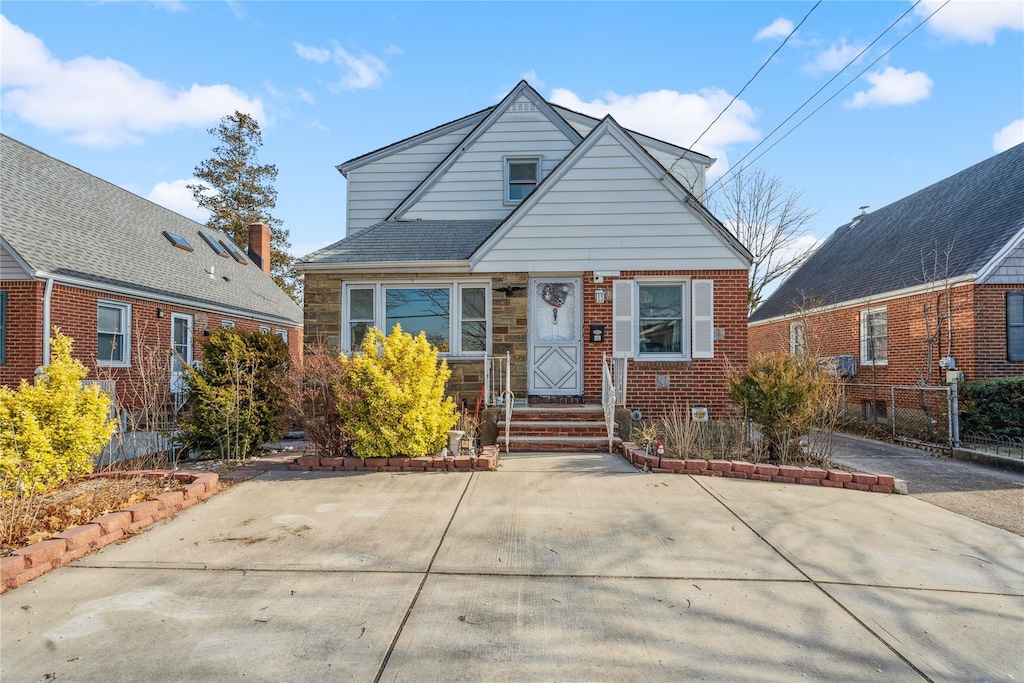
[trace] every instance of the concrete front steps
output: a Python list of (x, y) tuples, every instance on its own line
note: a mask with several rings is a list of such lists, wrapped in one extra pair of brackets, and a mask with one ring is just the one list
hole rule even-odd
[[(602, 407), (590, 405), (537, 405), (526, 407), (517, 407), (513, 411), (509, 434), (509, 451), (514, 452), (608, 452), (607, 430)], [(498, 444), (503, 445), (505, 441), (504, 423), (499, 417), (499, 429)]]

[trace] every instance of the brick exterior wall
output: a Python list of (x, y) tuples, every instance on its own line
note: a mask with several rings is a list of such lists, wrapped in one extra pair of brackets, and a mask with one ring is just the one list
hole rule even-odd
[[(132, 383), (140, 381), (140, 363), (137, 357), (139, 348), (147, 346), (170, 352), (172, 312), (193, 315), (193, 358), (199, 360), (202, 356), (202, 342), (205, 330), (212, 333), (221, 328), (221, 318), (232, 319), (238, 329), (258, 330), (261, 325), (268, 325), (273, 329), (287, 329), (289, 352), (294, 360), (300, 360), (303, 347), (303, 328), (238, 318), (186, 307), (174, 306), (121, 295), (110, 295), (84, 289), (55, 284), (51, 296), (51, 324), (60, 328), (61, 332), (74, 340), (73, 355), (90, 368), (89, 379), (114, 379), (117, 383), (118, 398), (126, 405), (131, 405)], [(3, 282), (0, 288), (11, 292), (8, 296), (8, 363), (0, 367), (0, 385), (15, 386), (22, 379), (31, 379), (42, 358), (42, 343), (41, 339), (43, 283), (13, 283)], [(131, 302), (132, 352), (132, 366), (127, 368), (96, 367), (97, 337), (97, 302), (101, 300)], [(12, 336), (21, 347), (34, 349), (34, 356), (20, 350), (16, 360), (10, 354)], [(17, 285), (34, 284), (33, 290), (14, 295)], [(30, 314), (23, 318), (14, 311), (11, 303), (17, 299), (19, 310)], [(157, 308), (163, 308), (163, 318), (157, 318)]]
[[(693, 278), (714, 280), (714, 326), (723, 330), (726, 337), (715, 342), (715, 358), (682, 362), (628, 362), (627, 403), (649, 415), (663, 415), (672, 404), (709, 407), (714, 417), (730, 414), (733, 409), (725, 390), (725, 377), (730, 368), (745, 366), (747, 357), (746, 296), (747, 271), (625, 271), (617, 278), (606, 277), (603, 285), (594, 285), (592, 272), (583, 272), (583, 398), (585, 403), (601, 403), (601, 355), (612, 351), (612, 281), (650, 275), (689, 276)], [(490, 274), (492, 295), (492, 355), (502, 356), (507, 352), (512, 353), (512, 389), (517, 398), (526, 398), (528, 350), (527, 310), (529, 299), (527, 273)], [(339, 348), (341, 334), (341, 288), (345, 281), (371, 281), (391, 277), (373, 273), (326, 274), (312, 272), (305, 274), (305, 306), (304, 315), (307, 343), (323, 343), (332, 348)], [(448, 361), (453, 374), (448, 386), (448, 394), (474, 408), (483, 380), (483, 362), (456, 360)], [(454, 280), (468, 276), (464, 274), (403, 274), (392, 276), (396, 279)], [(606, 334), (604, 343), (589, 342), (589, 324), (604, 324)], [(604, 304), (595, 303), (594, 290), (599, 286), (609, 294)], [(658, 377), (668, 375), (668, 388), (656, 387)], [(506, 287), (522, 287), (507, 295), (501, 289)]]
[[(946, 373), (937, 365), (940, 358), (948, 355), (947, 334), (952, 326), (952, 354), (967, 380), (1024, 375), (1024, 362), (1007, 361), (1005, 295), (1007, 291), (1024, 289), (1024, 285), (970, 285), (952, 288), (947, 308), (947, 294), (942, 290), (857, 306), (837, 308), (803, 317), (808, 351), (817, 356), (852, 355), (857, 359), (857, 382), (903, 385), (913, 385), (923, 380), (930, 385), (942, 385)], [(860, 334), (860, 311), (884, 306), (887, 312), (888, 344), (886, 365), (861, 365)], [(790, 319), (750, 325), (749, 331), (750, 354), (754, 355), (774, 350), (789, 350)], [(934, 346), (930, 369), (927, 362), (928, 336), (924, 310), (930, 310), (931, 330), (936, 330), (935, 310), (941, 311), (941, 343)], [(953, 310), (951, 318), (946, 317), (949, 307)]]

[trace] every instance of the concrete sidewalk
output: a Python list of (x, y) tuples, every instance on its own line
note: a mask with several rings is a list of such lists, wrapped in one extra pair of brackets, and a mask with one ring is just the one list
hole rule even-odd
[(73, 680), (114, 681), (519, 680), (751, 680), (1002, 680), (1024, 676), (1020, 647), (1024, 639), (1024, 539), (910, 497), (716, 478), (638, 473), (615, 455), (509, 456), (498, 473), (367, 474), (267, 472), (124, 543), (109, 547), (5, 594), (0, 602), (0, 677), (5, 681)]
[(909, 494), (943, 508), (1024, 536), (1024, 471), (941, 457), (924, 450), (909, 448), (860, 437), (836, 434), (835, 438), (836, 448), (833, 458), (836, 462), (871, 473), (889, 474), (907, 482)]

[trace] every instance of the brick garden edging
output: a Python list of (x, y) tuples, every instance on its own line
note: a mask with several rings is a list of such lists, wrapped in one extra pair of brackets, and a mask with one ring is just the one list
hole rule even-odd
[(498, 445), (482, 446), (480, 456), (474, 459), (467, 457), (412, 457), (368, 458), (364, 460), (357, 457), (332, 458), (313, 455), (296, 457), (294, 464), (287, 466), (290, 471), (405, 472), (450, 471), (495, 471), (498, 465), (499, 457)]
[(800, 467), (781, 465), (758, 464), (741, 461), (666, 458), (654, 454), (649, 456), (644, 449), (631, 442), (623, 442), (622, 455), (639, 469), (646, 468), (658, 473), (716, 476), (782, 483), (842, 488), (883, 493), (893, 493), (896, 478), (891, 476), (833, 470), (811, 467)]
[[(176, 480), (185, 484), (181, 490), (164, 493), (149, 501), (138, 503), (119, 512), (106, 513), (85, 524), (70, 528), (48, 539), (17, 550), (12, 555), (0, 558), (0, 593), (19, 586), (51, 570), (77, 559), (98, 548), (108, 545), (208, 498), (219, 491), (219, 478), (217, 473), (178, 472), (173, 474)], [(173, 473), (169, 470), (145, 470), (136, 472), (121, 472), (93, 475), (87, 478), (107, 477), (168, 476)]]

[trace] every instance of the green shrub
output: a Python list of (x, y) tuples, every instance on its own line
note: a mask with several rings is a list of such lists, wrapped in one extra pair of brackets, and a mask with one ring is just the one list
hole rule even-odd
[(812, 427), (822, 427), (830, 431), (838, 414), (837, 385), (830, 375), (819, 370), (817, 362), (800, 358), (788, 353), (776, 352), (754, 358), (746, 370), (731, 374), (727, 380), (730, 397), (756, 426), (761, 433), (761, 444), (765, 458), (783, 463), (805, 456), (801, 440), (810, 435)]
[(181, 422), (185, 437), (193, 448), (207, 455), (231, 458), (246, 458), (265, 442), (279, 438), (288, 403), (286, 388), (289, 356), (287, 346), (281, 338), (268, 332), (256, 332), (223, 327), (203, 342), (204, 357), (197, 369), (190, 369), (186, 377), (189, 394), (189, 412)]
[(1024, 376), (968, 382), (960, 386), (959, 404), (960, 412), (960, 431), (974, 431), (997, 436), (1004, 436), (1014, 438), (1024, 438)]
[(0, 480), (3, 494), (39, 492), (92, 471), (95, 459), (109, 441), (117, 424), (110, 418), (111, 397), (94, 384), (83, 386), (81, 382), (89, 373), (84, 365), (72, 357), (72, 339), (61, 334), (56, 327), (51, 341), (51, 358), (45, 374), (35, 386), (23, 380), (16, 392), (0, 386)]
[(414, 338), (396, 325), (387, 337), (379, 329), (371, 328), (366, 335), (359, 354), (349, 359), (342, 355), (342, 361), (350, 364), (344, 383), (350, 395), (339, 402), (339, 411), (348, 431), (353, 438), (353, 450), (358, 457), (420, 456), (438, 452), (447, 443), (447, 433), (458, 421), (458, 410), (450, 397), (445, 397), (445, 388), (450, 372), (445, 361), (437, 362), (437, 349), (428, 343), (423, 332)]

